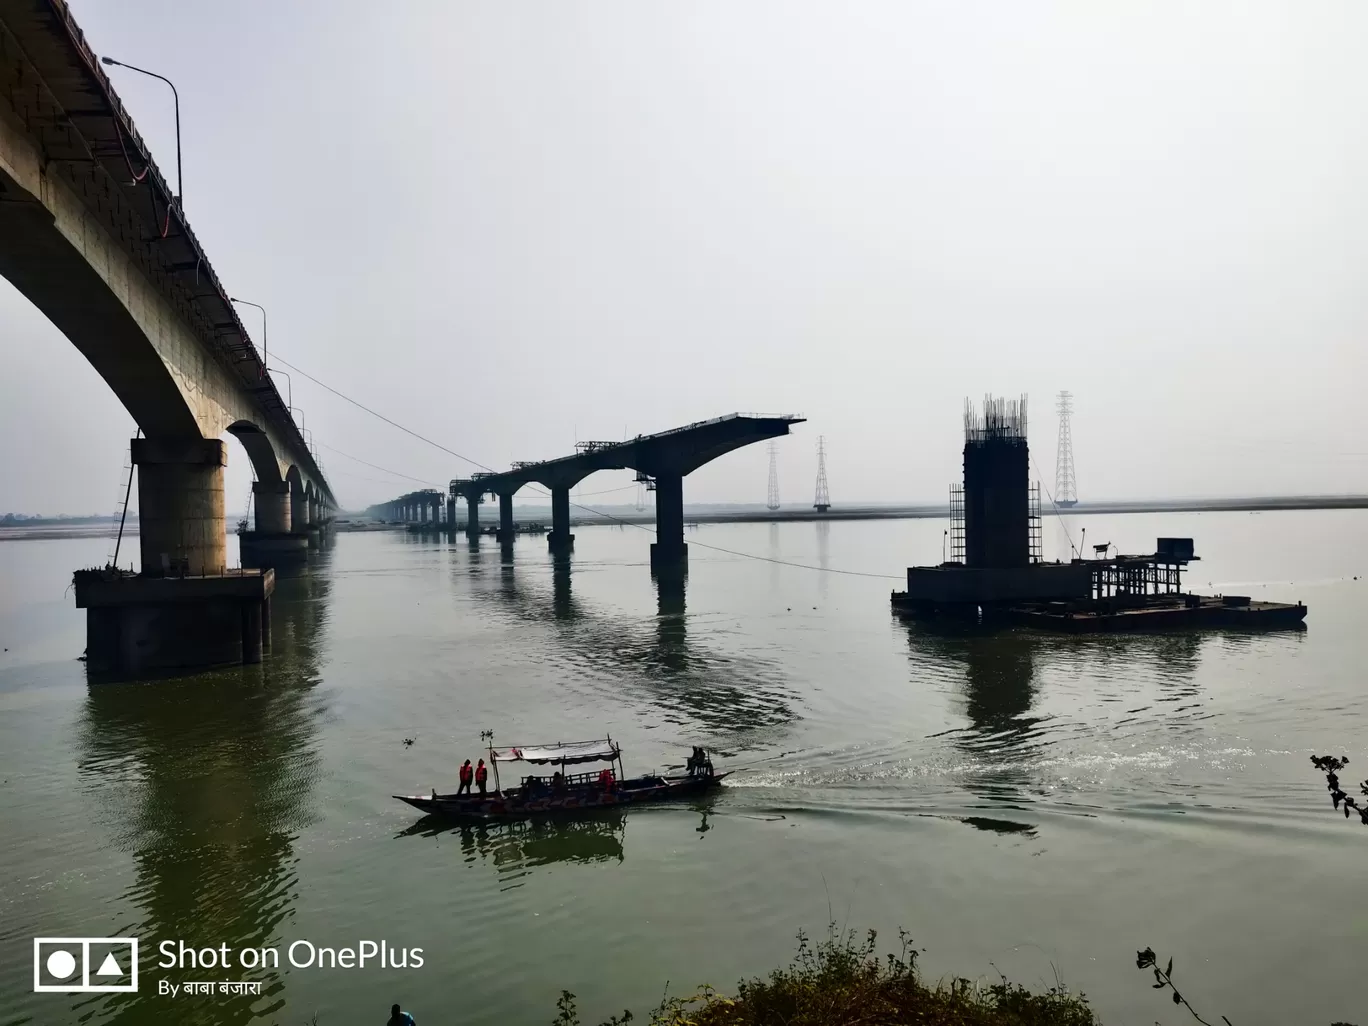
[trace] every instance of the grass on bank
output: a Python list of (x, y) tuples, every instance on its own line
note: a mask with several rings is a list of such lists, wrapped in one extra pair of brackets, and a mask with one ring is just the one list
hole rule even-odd
[[(1037, 994), (1004, 979), (986, 986), (963, 979), (926, 983), (915, 968), (918, 954), (905, 932), (900, 932), (901, 952), (878, 955), (875, 930), (858, 943), (853, 934), (836, 931), (833, 926), (825, 940), (815, 945), (801, 932), (797, 954), (789, 966), (738, 984), (735, 996), (721, 995), (708, 986), (689, 998), (666, 998), (648, 1017), (649, 1026), (936, 1026), (1095, 1026), (1097, 1021), (1082, 994), (1070, 994), (1061, 984)], [(567, 991), (562, 994), (553, 1026), (580, 1026), (574, 995)], [(626, 1010), (599, 1026), (621, 1026), (635, 1018)]]

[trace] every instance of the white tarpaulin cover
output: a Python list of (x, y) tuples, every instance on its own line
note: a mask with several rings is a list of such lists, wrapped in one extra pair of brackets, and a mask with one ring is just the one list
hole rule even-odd
[(557, 743), (552, 745), (520, 746), (493, 750), (492, 757), (498, 761), (522, 761), (539, 764), (577, 763), (599, 761), (611, 762), (617, 759), (619, 754), (618, 745), (610, 740)]

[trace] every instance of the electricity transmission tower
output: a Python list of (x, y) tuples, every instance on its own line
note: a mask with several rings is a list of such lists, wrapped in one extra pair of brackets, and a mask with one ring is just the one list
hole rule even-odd
[(818, 460), (814, 507), (819, 512), (826, 512), (830, 507), (830, 498), (825, 463), (824, 436), (819, 436), (818, 443)]
[(1072, 396), (1068, 391), (1060, 391), (1057, 406), (1059, 421), (1056, 467), (1055, 503), (1061, 507), (1073, 507), (1078, 500), (1074, 465), (1071, 430)]
[(767, 508), (772, 511), (779, 509), (780, 505), (777, 470), (777, 443), (773, 439), (769, 443), (769, 463)]

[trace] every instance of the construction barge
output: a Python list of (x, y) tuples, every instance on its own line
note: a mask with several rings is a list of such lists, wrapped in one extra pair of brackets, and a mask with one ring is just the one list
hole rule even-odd
[[(1202, 596), (1181, 590), (1181, 569), (1197, 556), (1174, 556), (1174, 546), (1191, 553), (1192, 539), (1160, 538), (1155, 554), (1076, 559), (1069, 563), (1039, 563), (1014, 579), (973, 574), (961, 564), (947, 563), (935, 568), (909, 568), (909, 590), (891, 594), (894, 611), (912, 617), (950, 616), (1061, 633), (1118, 633), (1225, 628), (1256, 630), (1305, 629), (1306, 605), (1258, 601), (1244, 595)], [(1053, 597), (1026, 597), (1043, 590)], [(1075, 590), (1073, 598), (1064, 593)]]
[(948, 557), (940, 565), (907, 568), (907, 590), (891, 594), (893, 611), (915, 617), (945, 616), (1067, 633), (1178, 631), (1213, 627), (1268, 630), (1303, 629), (1308, 609), (1302, 604), (1253, 601), (1248, 595), (1202, 596), (1182, 591), (1182, 571), (1197, 559), (1192, 538), (1158, 538), (1153, 554), (1113, 556), (1111, 544), (1093, 545), (1093, 557), (1046, 563), (1042, 557), (1039, 487), (1029, 484), (1029, 454), (1026, 441), (1026, 400), (1008, 401), (989, 397), (981, 414), (965, 404), (964, 486), (952, 486)]

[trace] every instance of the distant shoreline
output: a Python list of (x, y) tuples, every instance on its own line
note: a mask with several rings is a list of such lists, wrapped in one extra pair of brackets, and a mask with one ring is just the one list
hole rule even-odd
[[(1368, 495), (1325, 496), (1279, 496), (1176, 500), (1088, 502), (1057, 510), (1060, 515), (1080, 515), (1203, 512), (1253, 512), (1297, 510), (1368, 509)], [(711, 523), (907, 519), (948, 519), (949, 505), (865, 505), (844, 507), (837, 504), (822, 514), (813, 509), (767, 509), (751, 507), (719, 509), (715, 506), (685, 506), (685, 521), (691, 524)], [(65, 524), (58, 520), (0, 526), (0, 541), (115, 537), (118, 529), (117, 521)], [(646, 524), (655, 523), (654, 511), (611, 508), (603, 514), (578, 512), (571, 515), (571, 526), (599, 526), (617, 523)], [(520, 508), (514, 512), (519, 523), (549, 521), (549, 510)], [(124, 537), (136, 537), (139, 529), (135, 519), (124, 526)], [(1050, 517), (1057, 511), (1048, 502), (1042, 504), (1042, 516)], [(494, 523), (496, 518), (483, 517), (481, 523)], [(339, 530), (358, 530), (339, 525)], [(348, 518), (359, 525), (361, 518)], [(377, 525), (361, 529), (376, 530)]]
[[(50, 522), (45, 524), (0, 526), (0, 541), (9, 540), (30, 540), (80, 538), (114, 538), (118, 531), (118, 523), (95, 523), (66, 525)], [(137, 536), (137, 524), (125, 525), (124, 537)]]
[[(1047, 502), (1042, 502), (1042, 517), (1073, 515), (1198, 512), (1249, 512), (1295, 510), (1368, 509), (1368, 495), (1343, 496), (1269, 497), (1244, 497), (1202, 500), (1117, 501), (1080, 503), (1072, 507), (1057, 509)], [(685, 521), (691, 523), (859, 520), (892, 519), (949, 519), (949, 504), (933, 506), (916, 505), (896, 506), (854, 506), (843, 509), (837, 504), (822, 514), (813, 509), (778, 510), (774, 511), (747, 509), (693, 513), (685, 506)], [(620, 522), (654, 522), (654, 515), (646, 513), (606, 517), (583, 514), (572, 515), (571, 522), (586, 525)]]

